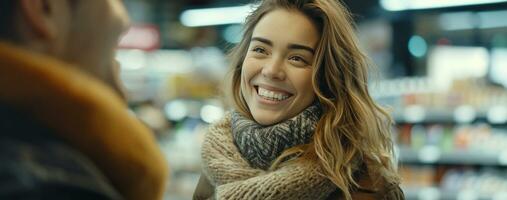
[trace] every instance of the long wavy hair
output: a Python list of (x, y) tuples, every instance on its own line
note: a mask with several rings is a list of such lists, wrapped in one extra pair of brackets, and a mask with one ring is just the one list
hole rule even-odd
[(336, 0), (263, 0), (258, 6), (247, 18), (244, 26), (243, 39), (228, 53), (231, 65), (228, 77), (225, 81), (226, 91), (230, 102), (236, 110), (253, 119), (240, 90), (241, 70), (255, 26), (266, 13), (278, 9), (283, 9), (301, 12), (311, 19), (320, 30), (321, 37), (316, 52), (312, 77), (313, 90), (322, 107), (323, 113), (316, 127), (312, 142), (307, 145), (299, 146), (285, 151), (275, 162), (274, 166), (282, 163), (283, 158), (298, 152), (303, 155), (294, 161), (300, 162), (317, 161), (322, 168), (324, 175), (330, 179), (342, 192), (343, 196), (348, 200), (352, 199), (351, 193), (354, 189), (359, 187), (355, 173), (365, 168), (371, 177), (378, 177), (377, 181), (383, 181), (389, 183), (399, 183), (399, 177), (396, 171), (396, 167), (392, 160), (393, 156), (393, 144), (391, 138), (392, 119), (386, 111), (374, 102), (368, 91), (367, 83), (368, 77), (369, 61), (359, 48), (351, 15), (343, 5)]

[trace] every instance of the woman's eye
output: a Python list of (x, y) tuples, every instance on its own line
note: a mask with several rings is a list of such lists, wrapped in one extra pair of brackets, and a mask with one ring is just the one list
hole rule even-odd
[(252, 50), (253, 51), (259, 53), (266, 54), (266, 52), (263, 48), (257, 47)]
[(298, 56), (293, 56), (288, 59), (298, 62), (302, 62), (306, 64), (307, 64), (306, 59), (305, 61), (302, 57)]

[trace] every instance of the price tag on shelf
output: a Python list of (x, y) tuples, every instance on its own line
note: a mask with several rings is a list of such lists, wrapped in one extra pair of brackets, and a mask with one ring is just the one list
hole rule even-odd
[(429, 146), (425, 146), (419, 151), (418, 156), (418, 158), (421, 162), (426, 163), (433, 163), (437, 162), (440, 158), (441, 157), (441, 153), (440, 148), (437, 147), (432, 145), (427, 145)]
[(507, 123), (507, 106), (501, 105), (496, 105), (498, 106), (493, 106), (488, 110), (487, 114), (487, 118), (490, 123), (495, 124), (503, 124)]
[(407, 106), (404, 110), (403, 116), (407, 123), (417, 123), (422, 122), (425, 120), (426, 116), (426, 111), (424, 107), (420, 105), (410, 105), (412, 106)]
[(476, 113), (475, 109), (471, 106), (467, 105), (463, 105), (458, 107), (454, 110), (454, 118), (455, 122), (464, 124), (465, 123), (470, 123), (474, 121), (476, 117)]

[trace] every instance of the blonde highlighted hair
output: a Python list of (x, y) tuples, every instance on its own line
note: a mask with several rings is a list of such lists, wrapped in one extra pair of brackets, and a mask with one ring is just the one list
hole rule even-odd
[(240, 86), (242, 62), (245, 58), (255, 26), (266, 13), (278, 9), (284, 9), (292, 11), (298, 11), (306, 15), (320, 30), (321, 37), (315, 54), (314, 69), (312, 76), (313, 89), (324, 112), (317, 125), (312, 142), (308, 145), (296, 147), (286, 151), (275, 163), (276, 166), (282, 158), (294, 153), (304, 153), (297, 161), (304, 162), (309, 160), (315, 160), (321, 165), (325, 175), (341, 190), (344, 197), (348, 200), (352, 199), (351, 192), (359, 186), (354, 174), (366, 166), (368, 174), (373, 177), (378, 177), (379, 181), (397, 184), (399, 180), (393, 160), (393, 146), (391, 138), (391, 129), (392, 121), (388, 113), (375, 103), (369, 93), (367, 85), (369, 63), (367, 58), (358, 47), (351, 16), (345, 7), (336, 0), (264, 0), (249, 16), (246, 21), (242, 40), (229, 53), (231, 64), (229, 76), (225, 83), (227, 87), (226, 93), (236, 110), (252, 118), (247, 105), (241, 94)]

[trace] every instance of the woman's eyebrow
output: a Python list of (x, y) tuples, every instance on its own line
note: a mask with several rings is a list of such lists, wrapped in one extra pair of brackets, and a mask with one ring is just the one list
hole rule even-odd
[(266, 44), (270, 46), (273, 46), (273, 42), (265, 38), (259, 37), (254, 37), (249, 41), (253, 42), (251, 41), (258, 41)]
[[(297, 49), (309, 51), (310, 53), (315, 54), (315, 50), (312, 48), (304, 45), (298, 44), (289, 44), (288, 47), (290, 49)], [(251, 37), (253, 38), (249, 41), (256, 41), (264, 43), (270, 46), (273, 46), (273, 42), (270, 40), (265, 38), (259, 37)]]
[(313, 54), (315, 54), (315, 50), (312, 48), (304, 45), (296, 44), (289, 44), (288, 47), (290, 49), (299, 49), (308, 51), (312, 53)]

